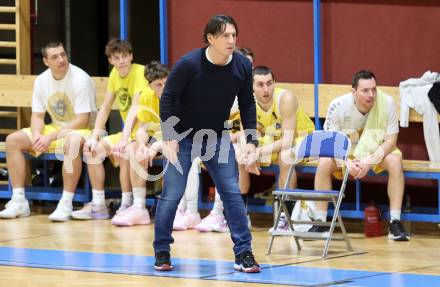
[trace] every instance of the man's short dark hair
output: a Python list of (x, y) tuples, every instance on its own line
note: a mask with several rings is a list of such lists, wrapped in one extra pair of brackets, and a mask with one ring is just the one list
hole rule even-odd
[(52, 41), (47, 43), (42, 47), (41, 51), (43, 58), (47, 58), (47, 49), (51, 48), (55, 48), (61, 46), (64, 48), (64, 46), (62, 42), (58, 41)]
[(203, 34), (203, 39), (206, 44), (208, 44), (209, 43), (208, 38), (208, 34), (212, 34), (212, 35), (216, 36), (224, 32), (227, 24), (230, 24), (234, 26), (236, 31), (236, 35), (238, 35), (238, 29), (237, 25), (235, 21), (231, 16), (225, 15), (216, 15), (211, 18), (205, 27)]
[(370, 79), (374, 78), (376, 80), (374, 73), (368, 70), (361, 70), (354, 74), (352, 81), (352, 88), (357, 89), (359, 82), (360, 79)]
[(151, 61), (151, 62), (145, 65), (144, 76), (148, 81), (150, 83), (155, 80), (167, 78), (169, 74), (169, 70), (168, 68), (157, 61)]
[(109, 59), (113, 54), (118, 53), (123, 53), (132, 54), (132, 47), (130, 43), (128, 41), (117, 38), (112, 38), (107, 44), (105, 48), (105, 54)]
[(247, 48), (238, 48), (237, 46), (236, 51), (239, 53), (245, 56), (249, 56), (254, 60), (255, 60), (253, 51), (251, 49)]
[(253, 76), (258, 75), (264, 75), (271, 74), (273, 80), (275, 80), (274, 74), (272, 70), (269, 67), (265, 66), (258, 66), (256, 67), (255, 67), (252, 73)]

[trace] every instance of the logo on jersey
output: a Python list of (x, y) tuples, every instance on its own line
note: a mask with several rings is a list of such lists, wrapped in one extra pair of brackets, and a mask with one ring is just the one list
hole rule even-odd
[(59, 121), (66, 122), (70, 120), (73, 116), (74, 112), (73, 114), (72, 104), (70, 100), (67, 95), (63, 92), (58, 92), (49, 97), (48, 102), (48, 111), (51, 116), (55, 121)]
[(128, 89), (124, 88), (120, 88), (116, 93), (116, 98), (118, 102), (120, 111), (123, 112), (127, 112), (131, 106), (131, 102), (132, 100), (128, 92)]

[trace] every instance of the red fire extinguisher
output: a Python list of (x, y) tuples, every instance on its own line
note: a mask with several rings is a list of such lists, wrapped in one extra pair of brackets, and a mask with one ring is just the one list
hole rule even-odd
[(382, 220), (380, 210), (373, 204), (375, 203), (370, 203), (364, 210), (364, 232), (366, 237), (372, 237), (381, 236), (383, 235), (382, 230)]

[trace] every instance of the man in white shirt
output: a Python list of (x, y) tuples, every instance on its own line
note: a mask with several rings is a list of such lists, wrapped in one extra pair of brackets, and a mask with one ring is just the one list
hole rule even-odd
[[(38, 76), (34, 83), (32, 99), (32, 107), (31, 126), (8, 135), (6, 140), (7, 162), (10, 182), (12, 186), (12, 197), (4, 210), (0, 212), (0, 218), (10, 218), (25, 217), (30, 215), (29, 204), (25, 197), (25, 162), (24, 151), (36, 157), (45, 152), (54, 152), (60, 148), (64, 151), (63, 176), (63, 193), (56, 209), (48, 218), (53, 221), (65, 221), (69, 219), (72, 211), (72, 201), (81, 172), (82, 163), (79, 151), (90, 132), (89, 128), (93, 125), (93, 116), (96, 111), (96, 95), (94, 85), (88, 74), (81, 69), (69, 63), (68, 57), (61, 42), (51, 42), (42, 47), (43, 62), (49, 68)], [(50, 116), (53, 123), (45, 125), (45, 120), (46, 111)]]
[[(402, 164), (402, 155), (396, 146), (399, 131), (395, 104), (392, 98), (377, 89), (375, 76), (371, 71), (361, 70), (354, 75), (352, 83), (352, 92), (334, 99), (330, 104), (324, 126), (325, 130), (341, 131), (348, 135), (352, 143), (352, 155), (348, 162), (350, 174), (354, 179), (363, 179), (371, 168), (376, 174), (385, 169), (388, 173), (388, 193), (390, 204), (390, 222), (388, 238), (397, 241), (408, 241), (409, 237), (400, 222), (401, 208), (404, 191), (404, 178)], [(362, 134), (372, 127), (367, 127), (369, 122), (374, 122), (371, 118), (374, 110), (381, 119), (379, 125), (383, 128), (377, 128), (376, 134), (383, 134), (382, 138), (378, 143), (378, 147), (370, 152), (357, 153), (355, 147), (362, 139)], [(332, 174), (339, 170), (334, 160), (327, 158), (320, 158), (315, 179), (315, 190), (330, 190), (332, 186)], [(327, 202), (317, 202), (317, 220), (326, 221), (327, 209)], [(323, 226), (314, 226), (308, 231), (316, 232), (325, 231)]]

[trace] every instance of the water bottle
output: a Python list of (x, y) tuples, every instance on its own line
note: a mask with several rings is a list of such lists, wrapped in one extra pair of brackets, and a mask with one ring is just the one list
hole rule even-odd
[(370, 203), (364, 210), (364, 232), (366, 237), (372, 237), (381, 236), (383, 235), (382, 228), (382, 222), (380, 210), (373, 204), (375, 203)]
[(215, 186), (209, 186), (208, 192), (208, 196), (207, 198), (208, 202), (214, 202), (215, 200)]

